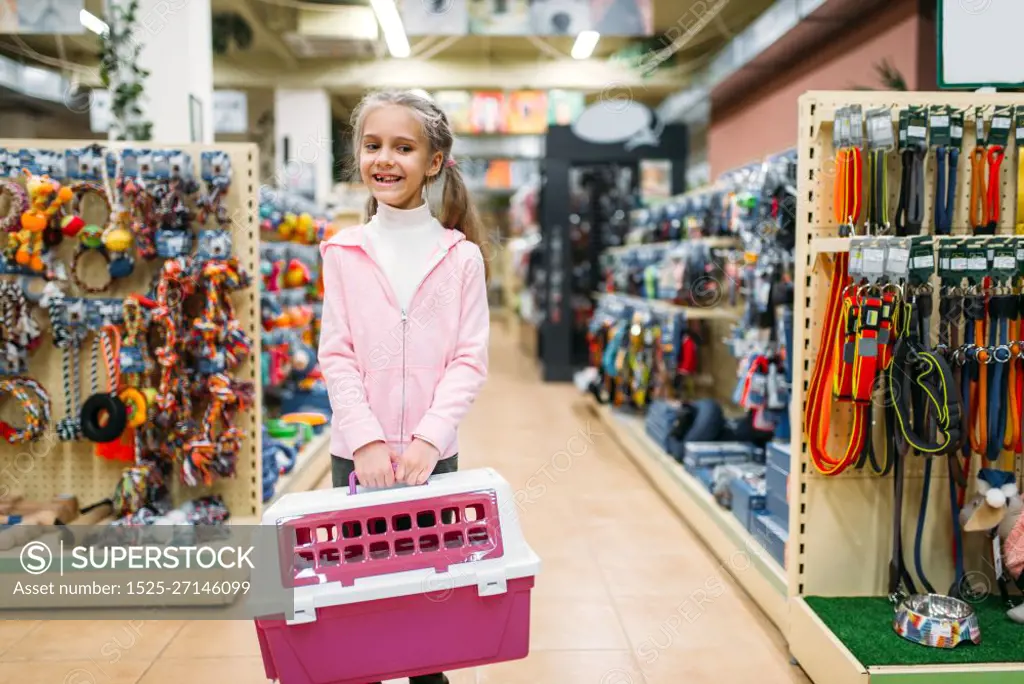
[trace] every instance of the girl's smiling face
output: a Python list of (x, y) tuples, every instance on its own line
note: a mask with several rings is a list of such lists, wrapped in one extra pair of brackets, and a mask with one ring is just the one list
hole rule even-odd
[(360, 174), (363, 182), (378, 202), (400, 209), (413, 209), (423, 204), (422, 189), (428, 177), (433, 177), (440, 171), (443, 158), (442, 152), (432, 152), (421, 123), (412, 110), (403, 106), (390, 104), (375, 108), (366, 115), (363, 125), (359, 162)]

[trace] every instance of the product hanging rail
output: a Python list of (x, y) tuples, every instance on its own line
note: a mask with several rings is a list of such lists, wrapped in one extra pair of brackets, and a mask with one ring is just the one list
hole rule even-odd
[(810, 92), (801, 98), (794, 338), (807, 341), (795, 348), (791, 422), (804, 428), (794, 432), (789, 485), (791, 539), (789, 544), (790, 650), (815, 683), (889, 681), (1024, 682), (1024, 614), (1021, 595), (1002, 551), (1016, 515), (1024, 454), (1021, 407), (1024, 403), (1024, 205), (1015, 191), (1024, 185), (1019, 162), (1024, 134), (1024, 97), (1014, 94)]

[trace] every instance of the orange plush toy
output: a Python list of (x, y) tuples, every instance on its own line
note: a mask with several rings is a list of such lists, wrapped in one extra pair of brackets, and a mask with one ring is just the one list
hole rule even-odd
[(21, 230), (11, 236), (7, 251), (12, 252), (16, 263), (39, 273), (45, 269), (42, 259), (43, 244), (43, 233), (53, 218), (63, 206), (73, 199), (73, 191), (47, 175), (35, 175), (26, 169), (22, 169), (27, 178), (26, 187), (29, 198), (29, 209), (21, 215)]

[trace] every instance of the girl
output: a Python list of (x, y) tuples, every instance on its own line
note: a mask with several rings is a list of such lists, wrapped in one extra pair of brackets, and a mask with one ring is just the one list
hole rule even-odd
[[(384, 92), (367, 95), (353, 114), (353, 147), (361, 179), (370, 192), (367, 224), (342, 230), (319, 247), (323, 258), (324, 302), (318, 358), (332, 406), (331, 441), (333, 486), (346, 486), (353, 469), (360, 483), (369, 487), (424, 483), (431, 474), (457, 471), (457, 429), (486, 379), (488, 363), (489, 315), (486, 286), (487, 270), (482, 250), (482, 227), (457, 166), (451, 156), (453, 137), (446, 115), (430, 100), (410, 92)], [(426, 186), (443, 181), (443, 201), (438, 221), (425, 200)], [(411, 684), (448, 684), (443, 673), (411, 678)]]

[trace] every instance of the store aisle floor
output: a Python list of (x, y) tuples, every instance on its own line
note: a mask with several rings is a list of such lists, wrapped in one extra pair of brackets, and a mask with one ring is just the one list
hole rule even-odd
[[(490, 381), (461, 431), (461, 467), (495, 466), (520, 492), (523, 524), (529, 542), (542, 558), (543, 566), (534, 591), (531, 653), (526, 660), (449, 674), (453, 684), (665, 684), (757, 681), (763, 684), (809, 681), (791, 664), (782, 637), (688, 528), (656, 494), (597, 421), (579, 409), (579, 395), (569, 386), (542, 385), (532, 362), (522, 356), (502, 322), (494, 322)], [(253, 684), (266, 681), (251, 622), (0, 622), (0, 684)]]

